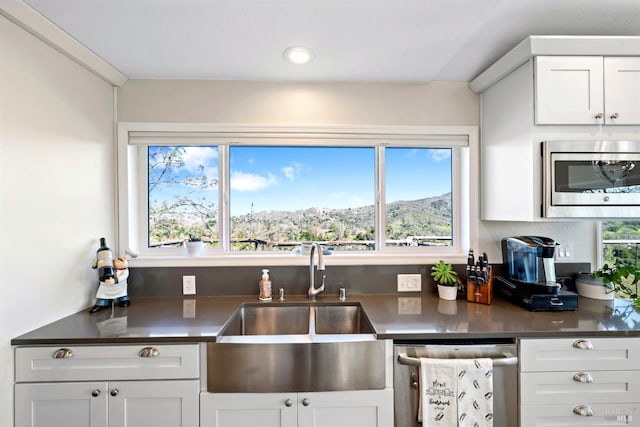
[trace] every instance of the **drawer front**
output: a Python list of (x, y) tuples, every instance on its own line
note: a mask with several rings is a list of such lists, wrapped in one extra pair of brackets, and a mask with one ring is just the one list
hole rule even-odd
[(15, 351), (16, 382), (100, 380), (141, 379), (195, 379), (199, 377), (199, 348), (197, 344), (188, 345), (156, 345), (70, 346), (18, 347)]
[[(615, 426), (640, 427), (640, 405), (613, 403), (611, 404), (602, 404), (586, 405), (582, 408), (578, 408), (579, 405), (525, 405), (521, 407), (521, 420), (520, 427), (564, 427)], [(575, 414), (574, 409), (578, 412), (582, 412), (584, 415)], [(587, 416), (590, 412), (591, 416)]]
[(570, 372), (532, 373), (522, 373), (520, 377), (521, 403), (528, 405), (572, 403), (606, 403), (610, 402), (627, 403), (640, 403), (640, 371), (574, 371)]
[(525, 372), (546, 371), (567, 371), (588, 369), (595, 370), (629, 370), (640, 369), (638, 362), (640, 358), (640, 338), (587, 338), (555, 339), (523, 339), (519, 341), (520, 371)]

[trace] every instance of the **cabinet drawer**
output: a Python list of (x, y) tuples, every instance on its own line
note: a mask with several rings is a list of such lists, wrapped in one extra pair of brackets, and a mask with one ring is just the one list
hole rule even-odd
[(197, 344), (189, 345), (150, 345), (74, 346), (18, 347), (15, 352), (16, 382), (99, 380), (137, 379), (194, 379), (199, 377), (199, 349)]
[(640, 338), (571, 338), (567, 339), (522, 339), (519, 343), (520, 370), (524, 372), (539, 371), (569, 371), (590, 369), (591, 370), (629, 370), (640, 369), (638, 362), (640, 358)]
[(521, 427), (537, 427), (541, 426), (550, 427), (564, 427), (573, 426), (577, 427), (600, 426), (615, 426), (640, 427), (640, 404), (628, 404), (612, 403), (610, 404), (604, 404), (584, 405), (592, 414), (591, 416), (579, 415), (573, 412), (581, 404), (555, 405), (525, 405), (521, 407)]
[(640, 371), (571, 371), (573, 372), (531, 373), (523, 373), (520, 377), (521, 401), (526, 405), (573, 403), (606, 403), (610, 402), (629, 403), (640, 403)]

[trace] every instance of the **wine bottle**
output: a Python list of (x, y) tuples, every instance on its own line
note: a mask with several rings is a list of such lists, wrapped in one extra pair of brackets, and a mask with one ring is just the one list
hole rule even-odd
[(100, 247), (97, 249), (96, 256), (98, 270), (98, 274), (100, 282), (112, 281), (113, 284), (117, 280), (116, 278), (115, 271), (113, 263), (113, 257), (111, 249), (106, 245), (106, 240), (104, 237), (100, 239)]

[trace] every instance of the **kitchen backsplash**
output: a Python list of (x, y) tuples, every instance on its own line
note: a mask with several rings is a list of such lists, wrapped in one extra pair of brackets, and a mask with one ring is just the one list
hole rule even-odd
[[(173, 296), (182, 295), (182, 277), (186, 275), (196, 276), (197, 295), (202, 296), (235, 295), (258, 295), (258, 284), (262, 268), (256, 267), (154, 267), (152, 268), (131, 268), (128, 283), (128, 292), (130, 296)], [(338, 295), (339, 288), (346, 288), (348, 294), (384, 294), (397, 292), (397, 274), (420, 274), (422, 278), (422, 292), (436, 292), (436, 288), (429, 273), (430, 265), (392, 265), (368, 266), (331, 266), (323, 273), (316, 271), (316, 286), (320, 283), (322, 273), (327, 275), (325, 295)], [(274, 267), (264, 266), (269, 269), (272, 282), (273, 293), (277, 295), (278, 289), (283, 288), (287, 295), (303, 295), (307, 293), (309, 282), (309, 268), (305, 266), (278, 266)], [(557, 278), (567, 277), (574, 273), (590, 271), (590, 263), (557, 263), (556, 268)], [(466, 265), (454, 265), (455, 269), (464, 279)], [(503, 265), (494, 265), (495, 274), (499, 274)]]

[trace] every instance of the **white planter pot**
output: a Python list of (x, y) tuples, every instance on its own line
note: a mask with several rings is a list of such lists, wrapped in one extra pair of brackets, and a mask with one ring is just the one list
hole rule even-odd
[(438, 290), (439, 296), (441, 299), (448, 300), (456, 300), (457, 296), (457, 286), (445, 286), (438, 284)]
[(587, 298), (603, 300), (612, 300), (614, 297), (614, 289), (612, 283), (605, 284), (601, 278), (595, 278), (589, 274), (581, 274), (576, 280), (576, 290), (579, 295)]
[(202, 250), (203, 246), (203, 242), (201, 241), (186, 241), (185, 244), (189, 256), (199, 256)]

